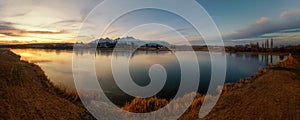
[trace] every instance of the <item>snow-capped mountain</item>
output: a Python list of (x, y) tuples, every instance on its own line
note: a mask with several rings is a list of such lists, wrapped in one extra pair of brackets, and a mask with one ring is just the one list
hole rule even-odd
[(118, 44), (116, 43), (120, 44), (127, 45), (142, 46), (148, 44), (149, 46), (160, 45), (164, 46), (168, 46), (171, 45), (167, 42), (161, 41), (150, 40), (152, 41), (146, 40), (140, 40), (133, 37), (125, 37), (121, 38), (114, 39), (106, 38), (101, 38), (93, 41), (88, 44)]

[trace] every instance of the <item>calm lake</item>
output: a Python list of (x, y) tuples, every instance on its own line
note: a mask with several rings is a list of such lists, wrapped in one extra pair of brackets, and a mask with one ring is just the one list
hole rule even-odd
[[(75, 89), (72, 71), (72, 56), (74, 55), (83, 57), (88, 54), (92, 54), (95, 55), (96, 61), (96, 68), (97, 76), (101, 86), (109, 98), (115, 99), (130, 98), (130, 96), (126, 95), (116, 84), (113, 78), (111, 70), (111, 60), (113, 57), (120, 60), (129, 58), (129, 52), (124, 51), (120, 51), (113, 55), (111, 51), (98, 51), (94, 53), (87, 51), (78, 52), (74, 54), (72, 50), (57, 50), (35, 49), (12, 49), (14, 53), (21, 55), (21, 59), (39, 65), (43, 69), (50, 80), (56, 85), (64, 87), (68, 90), (73, 90)], [(130, 74), (134, 81), (136, 83), (141, 86), (145, 86), (150, 83), (151, 80), (148, 74), (149, 67), (154, 64), (160, 64), (165, 68), (167, 75), (167, 79), (164, 87), (161, 92), (158, 93), (157, 97), (170, 98), (176, 94), (181, 79), (179, 62), (174, 54), (168, 51), (162, 51), (158, 52), (154, 51), (136, 51), (130, 60)], [(217, 54), (226, 55), (227, 59), (227, 65), (226, 82), (236, 82), (243, 78), (250, 77), (260, 68), (265, 66), (269, 63), (275, 63), (284, 59), (285, 56), (270, 55), (244, 54), (215, 53)], [(196, 51), (200, 70), (200, 80), (198, 92), (205, 94), (207, 90), (211, 75), (211, 67), (210, 56), (208, 52)], [(188, 62), (189, 53), (186, 56)], [(178, 52), (185, 52), (183, 51), (175, 51)]]

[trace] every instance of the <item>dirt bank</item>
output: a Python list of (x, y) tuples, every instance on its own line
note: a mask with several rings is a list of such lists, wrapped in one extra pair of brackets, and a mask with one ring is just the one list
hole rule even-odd
[(36, 65), (24, 61), (20, 61), (20, 56), (17, 55), (6, 49), (0, 49), (0, 107), (0, 119), (93, 119), (93, 117), (82, 107), (78, 103), (74, 103), (62, 97), (56, 89), (48, 80), (41, 68)]
[[(231, 119), (238, 120), (242, 119), (246, 120), (261, 119), (282, 119), (299, 120), (300, 118), (300, 69), (299, 63), (296, 57), (289, 56), (285, 62), (279, 63), (275, 66), (269, 66), (269, 68), (265, 68), (261, 69), (255, 74), (250, 78), (246, 78), (236, 83), (229, 83), (224, 85), (220, 98), (210, 113), (203, 119), (208, 120), (213, 119), (220, 120)], [(199, 119), (198, 116), (199, 110), (205, 96), (206, 95), (198, 95), (188, 110), (180, 119), (184, 120), (188, 120)], [(126, 105), (124, 109), (131, 111), (137, 112), (144, 111), (145, 106), (152, 106), (160, 103), (161, 99), (154, 102), (150, 100), (136, 99), (134, 101)], [(148, 103), (153, 102), (153, 105), (152, 105)]]
[(299, 71), (290, 71), (285, 69), (273, 68), (275, 69), (270, 69), (260, 77), (256, 79), (251, 83), (243, 85), (239, 88), (234, 89), (229, 92), (224, 92), (220, 98), (216, 105), (210, 114), (205, 118), (208, 119), (270, 119), (293, 119), (295, 120), (300, 118), (300, 95), (299, 97), (300, 89), (300, 80)]
[[(278, 64), (267, 69), (262, 69), (250, 78), (244, 79), (237, 83), (227, 84), (224, 86), (222, 95), (214, 108), (204, 119), (287, 119), (294, 119), (296, 120), (300, 118), (300, 99), (299, 95), (300, 91), (300, 70), (299, 59), (289, 56), (287, 61)], [(80, 104), (72, 102), (61, 95), (61, 91), (59, 91), (50, 83), (42, 70), (36, 65), (24, 61), (20, 61), (20, 56), (18, 56), (8, 50), (0, 49), (0, 119), (94, 119)], [(180, 119), (197, 119), (199, 107), (203, 101), (204, 95), (198, 95), (189, 110)], [(130, 103), (123, 108), (132, 111), (143, 111), (138, 101)], [(164, 100), (162, 105), (167, 104)]]
[(207, 119), (250, 119), (248, 120), (257, 119), (286, 119), (295, 120), (300, 119), (300, 95), (299, 97), (300, 89), (300, 71), (299, 60), (294, 57), (290, 55), (289, 56), (286, 61), (279, 63), (275, 66), (270, 66), (270, 68), (259, 70), (253, 77), (255, 78), (251, 81), (246, 79), (241, 82), (232, 84), (228, 84), (224, 87), (223, 92), (218, 102), (209, 115), (204, 118)]

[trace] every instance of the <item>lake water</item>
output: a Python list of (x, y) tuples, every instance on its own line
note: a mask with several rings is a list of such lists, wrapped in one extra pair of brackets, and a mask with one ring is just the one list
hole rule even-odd
[[(57, 50), (35, 49), (13, 49), (12, 51), (20, 55), (22, 59), (38, 65), (43, 69), (50, 80), (56, 85), (64, 87), (68, 90), (73, 90), (75, 89), (72, 71), (72, 56), (83, 57), (86, 55), (94, 55), (96, 59), (96, 70), (98, 79), (101, 86), (108, 97), (118, 100), (122, 99), (131, 99), (132, 97), (125, 94), (116, 84), (112, 76), (111, 67), (111, 59), (114, 58), (121, 60), (130, 58), (130, 74), (134, 81), (136, 83), (141, 86), (145, 86), (149, 84), (151, 80), (148, 74), (149, 67), (154, 64), (160, 64), (165, 68), (167, 75), (167, 79), (163, 89), (156, 96), (169, 99), (175, 95), (180, 84), (181, 75), (180, 72), (180, 66), (176, 57), (172, 52), (166, 51), (162, 51), (158, 52), (154, 51), (136, 51), (132, 57), (130, 57), (129, 52), (124, 51), (120, 51), (113, 55), (111, 51), (97, 51), (95, 54), (87, 50), (86, 51), (76, 52), (74, 55), (72, 50)], [(284, 56), (270, 55), (243, 54), (216, 53), (227, 57), (227, 63), (226, 82), (236, 82), (243, 78), (250, 77), (260, 68), (265, 66), (269, 63), (275, 63), (284, 59)], [(211, 66), (210, 55), (208, 52), (196, 51), (200, 70), (200, 80), (198, 92), (205, 94), (209, 84), (211, 76)], [(181, 51), (175, 51), (186, 55), (186, 61), (189, 62), (189, 52)]]

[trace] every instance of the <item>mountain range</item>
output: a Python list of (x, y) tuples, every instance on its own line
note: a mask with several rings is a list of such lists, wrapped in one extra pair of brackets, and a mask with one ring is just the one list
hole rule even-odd
[(124, 37), (122, 38), (113, 39), (107, 38), (101, 38), (90, 42), (89, 44), (107, 43), (114, 44), (118, 43), (119, 44), (131, 45), (140, 46), (147, 44), (152, 45), (158, 45), (156, 44), (164, 46), (168, 46), (172, 45), (167, 42), (158, 40), (143, 40), (137, 39), (133, 37)]

